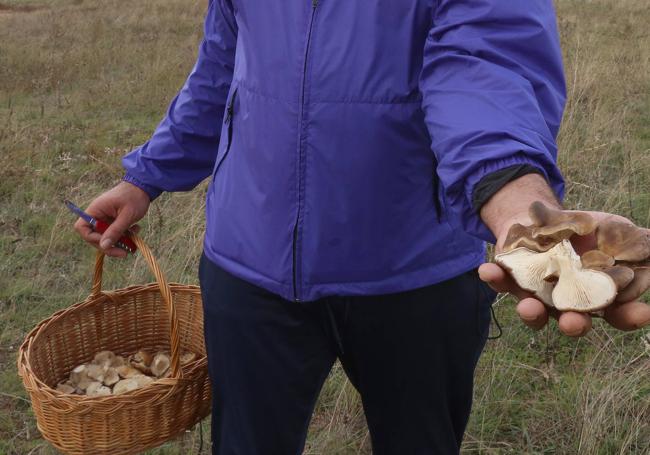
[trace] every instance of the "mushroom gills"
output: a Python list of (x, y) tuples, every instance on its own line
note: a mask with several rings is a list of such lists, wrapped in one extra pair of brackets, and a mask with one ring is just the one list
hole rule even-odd
[(553, 306), (552, 295), (554, 284), (545, 280), (547, 276), (548, 262), (553, 250), (541, 253), (520, 247), (508, 252), (497, 255), (495, 259), (497, 263), (506, 269), (521, 288), (532, 293), (544, 303), (549, 306)]
[(549, 265), (548, 275), (558, 278), (552, 293), (552, 300), (555, 307), (561, 311), (594, 312), (603, 309), (614, 301), (617, 293), (617, 287), (613, 279), (607, 273), (583, 268), (579, 257), (569, 243), (563, 247), (564, 252), (553, 256)]
[(613, 278), (601, 271), (586, 269), (582, 267), (581, 260), (568, 240), (564, 240), (546, 252), (539, 253), (525, 248), (519, 248), (496, 256), (496, 262), (507, 270), (521, 288), (532, 293), (544, 303), (563, 311), (591, 312), (600, 310), (613, 302), (616, 297), (617, 287)]

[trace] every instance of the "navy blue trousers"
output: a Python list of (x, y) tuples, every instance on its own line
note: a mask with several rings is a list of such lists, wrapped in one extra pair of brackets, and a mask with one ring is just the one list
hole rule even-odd
[(206, 346), (213, 395), (212, 418), (212, 454), (217, 455), (294, 455), (302, 452), (310, 419), (320, 390), (337, 357), (351, 382), (360, 393), (375, 455), (457, 454), (471, 409), (474, 370), (489, 330), (490, 310), (495, 294), (479, 280), (476, 269), (436, 285), (397, 294), (355, 297), (334, 297), (306, 303), (291, 302), (229, 274), (203, 256), (199, 271), (203, 302)]

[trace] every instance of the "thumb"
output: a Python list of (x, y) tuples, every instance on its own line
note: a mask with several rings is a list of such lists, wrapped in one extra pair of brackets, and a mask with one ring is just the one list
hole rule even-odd
[(104, 250), (109, 250), (128, 229), (131, 225), (137, 221), (131, 212), (127, 210), (124, 210), (119, 213), (117, 217), (110, 225), (102, 235), (99, 245)]

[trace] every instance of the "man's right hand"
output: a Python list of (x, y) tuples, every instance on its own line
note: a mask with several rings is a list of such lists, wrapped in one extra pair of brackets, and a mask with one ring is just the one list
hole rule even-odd
[(150, 199), (147, 193), (133, 184), (126, 182), (121, 182), (113, 188), (97, 197), (86, 209), (87, 213), (97, 219), (111, 223), (110, 227), (102, 234), (93, 231), (92, 226), (80, 218), (74, 225), (75, 229), (83, 239), (109, 256), (123, 258), (127, 256), (127, 252), (114, 246), (118, 239), (125, 233), (127, 229), (132, 228), (137, 232), (138, 226), (133, 225), (145, 216), (150, 204)]

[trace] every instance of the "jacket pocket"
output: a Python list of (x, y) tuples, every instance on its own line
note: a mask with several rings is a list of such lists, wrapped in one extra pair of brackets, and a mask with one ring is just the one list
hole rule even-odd
[(222, 129), (221, 140), (224, 141), (224, 132), (225, 134), (225, 144), (220, 148), (224, 152), (218, 155), (213, 173), (212, 181), (214, 182), (219, 169), (224, 161), (230, 150), (232, 144), (233, 134), (233, 122), (235, 111), (235, 102), (237, 98), (237, 87), (235, 87), (227, 103), (226, 111), (224, 117), (224, 124)]
[(444, 221), (445, 204), (444, 203), (444, 191), (441, 185), (439, 177), (437, 173), (438, 163), (436, 158), (434, 156), (433, 164), (432, 180), (433, 192), (433, 200), (436, 219), (439, 224)]

